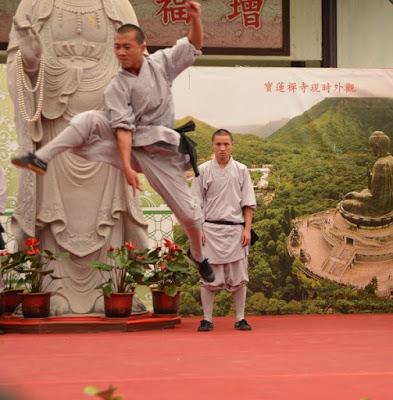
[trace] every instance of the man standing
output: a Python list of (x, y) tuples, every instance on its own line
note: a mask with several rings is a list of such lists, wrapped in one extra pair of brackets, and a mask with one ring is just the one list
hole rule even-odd
[(214, 280), (214, 274), (204, 254), (201, 239), (202, 214), (186, 183), (184, 172), (188, 167), (189, 159), (178, 151), (181, 136), (173, 130), (174, 118), (174, 108), (171, 90), (172, 81), (184, 70), (192, 65), (203, 44), (203, 35), (200, 4), (187, 0), (186, 4), (191, 21), (191, 27), (188, 36), (177, 41), (176, 45), (170, 48), (158, 51), (152, 55), (145, 57), (146, 44), (143, 31), (137, 26), (128, 23), (120, 27), (115, 38), (115, 53), (122, 67), (105, 90), (105, 111), (87, 111), (76, 116), (70, 121), (70, 125), (54, 139), (35, 153), (12, 160), (15, 165), (42, 174), (46, 172), (47, 163), (58, 154), (68, 149), (89, 160), (109, 163), (121, 169), (128, 183), (133, 189), (134, 193), (141, 188), (137, 173), (143, 172), (151, 185), (163, 198), (184, 228), (191, 243), (191, 255), (204, 279), (210, 282)]
[(241, 330), (251, 330), (251, 327), (244, 318), (245, 303), (248, 278), (248, 252), (251, 239), (251, 227), (253, 210), (256, 206), (256, 200), (250, 175), (246, 166), (236, 161), (232, 157), (233, 138), (231, 133), (223, 128), (213, 133), (212, 140), (214, 159), (206, 162), (199, 167), (200, 175), (193, 180), (192, 189), (193, 194), (200, 200), (200, 205), (204, 215), (202, 239), (205, 254), (208, 258), (215, 275), (215, 280), (210, 283), (201, 279), (201, 298), (204, 316), (198, 329), (200, 331), (209, 331), (213, 329), (212, 317), (215, 292), (221, 289), (226, 289), (232, 292), (236, 311), (236, 317), (235, 328)]

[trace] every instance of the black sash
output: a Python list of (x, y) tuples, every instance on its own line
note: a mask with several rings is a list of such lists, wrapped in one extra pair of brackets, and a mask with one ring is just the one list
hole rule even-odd
[[(238, 222), (219, 220), (205, 220), (205, 222), (210, 223), (222, 225), (240, 225), (245, 226), (245, 223), (243, 222)], [(252, 246), (258, 241), (259, 237), (256, 232), (252, 229), (251, 228), (250, 234), (251, 232), (251, 236), (250, 245)]]
[(195, 176), (199, 176), (199, 172), (197, 162), (197, 154), (195, 148), (197, 145), (193, 140), (185, 135), (185, 133), (195, 130), (195, 125), (194, 121), (190, 120), (185, 124), (175, 129), (174, 130), (180, 134), (180, 141), (178, 151), (183, 154), (188, 154), (190, 158), (190, 163), (193, 169)]

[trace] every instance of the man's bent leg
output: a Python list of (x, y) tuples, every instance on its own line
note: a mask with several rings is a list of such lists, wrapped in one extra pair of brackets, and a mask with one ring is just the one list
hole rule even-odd
[(183, 161), (175, 156), (157, 153), (149, 153), (142, 149), (134, 148), (132, 155), (139, 167), (145, 175), (151, 185), (162, 197), (171, 210), (172, 210), (184, 229), (190, 241), (192, 256), (197, 262), (201, 262), (204, 258), (201, 237), (203, 217), (202, 213), (192, 195), (184, 177)]
[(210, 282), (214, 280), (214, 274), (208, 262), (203, 255), (203, 249), (201, 237), (203, 216), (201, 210), (192, 196), (184, 176), (184, 162), (177, 152), (170, 155), (166, 153), (151, 153), (139, 148), (134, 148), (132, 155), (133, 161), (137, 166), (145, 175), (152, 187), (162, 196), (164, 200), (174, 213), (185, 231), (190, 241), (192, 258), (198, 265), (200, 274), (203, 275), (204, 279)]

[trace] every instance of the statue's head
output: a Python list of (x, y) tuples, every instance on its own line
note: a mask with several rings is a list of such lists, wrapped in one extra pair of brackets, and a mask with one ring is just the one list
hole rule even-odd
[(390, 150), (390, 139), (384, 132), (380, 131), (375, 131), (370, 135), (369, 140), (369, 144), (374, 154), (379, 157), (389, 154)]

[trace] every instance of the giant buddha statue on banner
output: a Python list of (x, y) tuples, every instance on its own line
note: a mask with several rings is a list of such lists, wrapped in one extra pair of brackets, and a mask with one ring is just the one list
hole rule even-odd
[(369, 174), (368, 187), (360, 191), (354, 191), (346, 194), (336, 209), (328, 209), (321, 212), (306, 216), (298, 219), (296, 228), (291, 232), (289, 244), (290, 253), (300, 257), (309, 271), (319, 277), (364, 289), (373, 280), (378, 279), (378, 294), (384, 296), (393, 295), (393, 284), (390, 278), (393, 274), (393, 157), (390, 153), (390, 139), (386, 134), (380, 131), (374, 131), (369, 138), (369, 142), (372, 152), (377, 158)]
[[(40, 147), (57, 135), (68, 123), (73, 116), (86, 110), (103, 108), (103, 90), (118, 69), (118, 64), (113, 52), (113, 41), (116, 28), (125, 23), (137, 23), (136, 15), (128, 0), (22, 0), (16, 13), (8, 50), (8, 76), (10, 93), (15, 103), (16, 125), (20, 152), (25, 153)], [(71, 256), (55, 263), (55, 275), (65, 278), (51, 282), (49, 288), (53, 293), (51, 314), (100, 312), (103, 308), (102, 292), (95, 288), (103, 281), (102, 273), (89, 267), (88, 262), (95, 260), (105, 260), (108, 247), (121, 245), (125, 239), (134, 241), (140, 247), (147, 247), (147, 228), (137, 200), (133, 196), (120, 171), (106, 164), (89, 162), (70, 152), (64, 152), (53, 161), (45, 176), (38, 177), (30, 172), (21, 171), (18, 181), (17, 204), (13, 216), (13, 229), (20, 243), (27, 236), (38, 236), (43, 248), (69, 252)]]
[(341, 203), (341, 209), (345, 212), (356, 215), (373, 218), (380, 217), (390, 214), (393, 210), (393, 157), (390, 153), (390, 140), (387, 135), (380, 131), (375, 131), (370, 135), (369, 142), (373, 154), (378, 157), (372, 169), (369, 179), (369, 183), (367, 188), (359, 192), (351, 192), (345, 195), (344, 199)]

